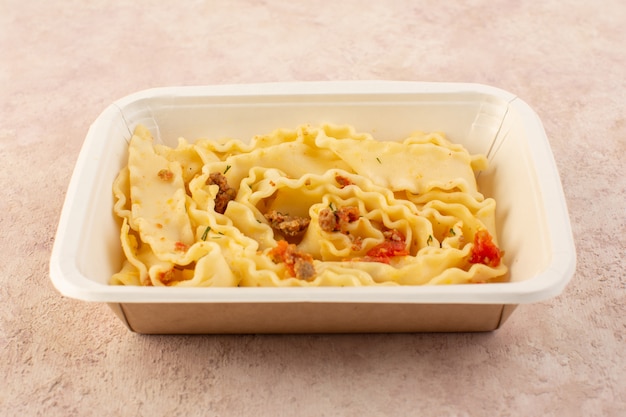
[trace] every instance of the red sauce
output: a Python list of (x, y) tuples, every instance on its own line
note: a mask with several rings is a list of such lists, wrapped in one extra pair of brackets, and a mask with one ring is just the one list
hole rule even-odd
[(349, 179), (345, 177), (340, 175), (336, 175), (335, 178), (335, 179), (340, 186), (340, 188), (343, 188), (347, 186), (352, 185), (352, 183)]
[(187, 250), (188, 248), (188, 247), (185, 243), (178, 241), (176, 241), (174, 245), (174, 250), (177, 251), (183, 252)]

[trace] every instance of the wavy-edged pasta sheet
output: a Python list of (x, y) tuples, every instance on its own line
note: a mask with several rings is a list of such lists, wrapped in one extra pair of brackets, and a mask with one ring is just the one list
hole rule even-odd
[(481, 155), (470, 155), (461, 145), (450, 143), (442, 133), (414, 133), (402, 141), (380, 141), (349, 126), (324, 125), (317, 127), (305, 125), (293, 130), (283, 129), (253, 138), (249, 141), (200, 139), (192, 144), (181, 138), (176, 148), (155, 144), (148, 130), (138, 125), (130, 142), (128, 164), (120, 172), (113, 185), (114, 213), (121, 219), (120, 240), (125, 259), (121, 270), (112, 277), (111, 284), (165, 286), (329, 286), (453, 284), (503, 281), (507, 273), (497, 241), (495, 226), (495, 200), (484, 197), (477, 188), (475, 173), (487, 167), (487, 159)]

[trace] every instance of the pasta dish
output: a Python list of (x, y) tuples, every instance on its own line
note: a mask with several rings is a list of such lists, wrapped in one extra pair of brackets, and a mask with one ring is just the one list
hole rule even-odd
[(497, 241), (495, 226), (496, 201), (481, 194), (476, 184), (476, 173), (487, 168), (486, 156), (470, 154), (463, 146), (452, 143), (441, 133), (414, 133), (401, 141), (378, 140), (349, 126), (323, 125), (281, 129), (251, 138), (249, 143), (233, 139), (198, 139), (192, 143), (180, 137), (176, 148), (155, 143), (149, 130), (140, 125), (135, 130), (128, 147), (128, 161), (113, 183), (114, 213), (120, 221), (120, 238), (124, 261), (120, 271), (112, 276), (111, 284), (153, 286), (341, 286), (454, 284), (504, 281), (507, 271)]

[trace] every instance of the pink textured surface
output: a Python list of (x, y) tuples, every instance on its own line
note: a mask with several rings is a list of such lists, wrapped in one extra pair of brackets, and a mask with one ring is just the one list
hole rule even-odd
[[(356, 2), (348, 1), (125, 1), (111, 0), (39, 2), (0, 0), (0, 180), (2, 185), (0, 287), (0, 416), (202, 415), (416, 415), (471, 416), (477, 415), (618, 416), (626, 411), (626, 336), (625, 241), (626, 170), (622, 157), (626, 151), (626, 25), (626, 6), (622, 0), (518, 2), (501, 0)], [(62, 298), (48, 279), (48, 260), (67, 184), (88, 126), (109, 103), (130, 93), (155, 86), (306, 80), (345, 80), (370, 79), (480, 82), (512, 91), (532, 106), (542, 119), (551, 142), (569, 206), (578, 255), (577, 273), (561, 297), (519, 308), (501, 330), (488, 334), (455, 334), (263, 336), (139, 336), (129, 332), (105, 306)]]

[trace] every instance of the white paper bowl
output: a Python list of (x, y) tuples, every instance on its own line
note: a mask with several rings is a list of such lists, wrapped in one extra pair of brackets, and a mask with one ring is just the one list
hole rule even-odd
[[(132, 331), (144, 333), (225, 333), (483, 331), (497, 329), (519, 304), (537, 302), (560, 294), (574, 273), (576, 258), (568, 213), (556, 165), (545, 132), (537, 115), (517, 96), (496, 88), (474, 84), (365, 81), (361, 82), (319, 82), (158, 88), (135, 93), (108, 106), (90, 127), (69, 185), (51, 257), (50, 270), (52, 282), (63, 295), (87, 301), (107, 303)], [(280, 127), (293, 128), (303, 123), (318, 124), (325, 122), (351, 125), (378, 138), (403, 140), (411, 131), (443, 131), (451, 141), (463, 144), (470, 152), (487, 154), (491, 167), (477, 177), (480, 190), (497, 201), (496, 222), (500, 247), (506, 251), (505, 259), (510, 269), (510, 282), (472, 285), (330, 288), (172, 288), (111, 286), (106, 283), (121, 266), (122, 256), (119, 240), (119, 226), (113, 215), (112, 181), (127, 161), (128, 140), (137, 123), (149, 127), (157, 141), (171, 145), (176, 138), (233, 137), (246, 140), (257, 134), (270, 132)]]

